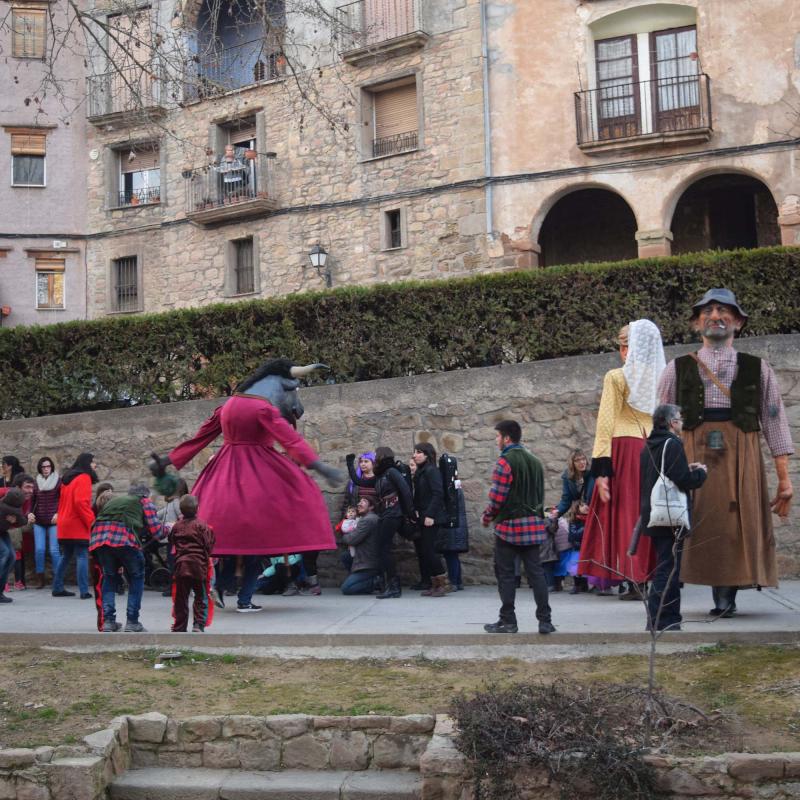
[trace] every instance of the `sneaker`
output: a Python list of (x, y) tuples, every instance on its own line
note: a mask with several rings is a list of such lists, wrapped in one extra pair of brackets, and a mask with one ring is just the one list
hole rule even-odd
[(92, 599), (93, 595), (90, 593), (81, 593), (79, 598), (83, 600), (88, 599)]
[(291, 584), (282, 592), (282, 596), (287, 597), (296, 596), (301, 594), (300, 590), (295, 584)]
[(0, 593), (0, 604), (9, 604), (13, 602), (13, 599), (9, 597), (2, 593)]
[(211, 597), (213, 601), (215, 606), (220, 609), (225, 609), (225, 604), (223, 595), (217, 587), (213, 587), (211, 591)]
[(76, 596), (75, 592), (67, 590), (62, 590), (58, 591), (52, 591), (52, 597), (72, 597)]
[(204, 632), (204, 626), (203, 626), (198, 623), (194, 623), (192, 628), (192, 632), (197, 632), (201, 633)]
[(12, 584), (6, 583), (4, 589), (4, 593), (12, 592), (14, 588)]
[(489, 633), (510, 634), (516, 634), (518, 631), (518, 627), (516, 623), (505, 623), (501, 621), (484, 625), (484, 630)]
[(15, 581), (14, 586), (14, 590), (17, 591), (21, 591), (26, 590), (26, 586), (24, 582), (20, 581)]
[(237, 603), (237, 612), (242, 613), (251, 613), (261, 611), (263, 607), (253, 604), (252, 602), (245, 604)]
[(132, 621), (128, 620), (125, 625), (124, 632), (146, 632), (146, 630), (140, 621)]
[(544, 635), (550, 634), (555, 632), (556, 628), (548, 620), (543, 622), (539, 622), (538, 629), (539, 634)]
[(313, 585), (307, 586), (300, 590), (300, 594), (304, 596), (317, 596), (321, 595), (321, 588), (318, 583)]
[(105, 620), (103, 624), (102, 631), (105, 632), (119, 632), (122, 628), (122, 623), (112, 620)]

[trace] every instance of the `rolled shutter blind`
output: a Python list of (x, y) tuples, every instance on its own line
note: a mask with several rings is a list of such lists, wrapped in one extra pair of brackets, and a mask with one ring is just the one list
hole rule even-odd
[(416, 131), (418, 127), (416, 92), (416, 83), (410, 83), (397, 87), (378, 92), (374, 95), (375, 125), (375, 139), (378, 140), (399, 134)]
[(46, 155), (46, 134), (26, 132), (11, 133), (11, 149), (12, 155)]
[(65, 259), (46, 257), (36, 257), (35, 262), (35, 269), (38, 271), (56, 271), (61, 272), (65, 271)]
[(138, 150), (132, 150), (134, 156), (131, 160), (130, 154), (121, 153), (121, 172), (124, 174), (155, 169), (159, 168), (160, 164), (159, 153), (158, 149)]
[(229, 141), (232, 143), (248, 142), (252, 140), (256, 140), (256, 128), (255, 123), (244, 125), (242, 128), (230, 129), (229, 136)]
[(35, 57), (40, 58), (44, 57), (45, 43), (46, 11), (41, 8), (17, 8), (12, 10), (13, 30), (12, 53), (18, 57)]

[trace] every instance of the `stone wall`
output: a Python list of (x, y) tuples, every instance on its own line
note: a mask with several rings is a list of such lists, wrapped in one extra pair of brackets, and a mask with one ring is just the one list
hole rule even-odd
[[(525, 441), (546, 465), (546, 503), (555, 504), (560, 498), (560, 478), (570, 451), (578, 446), (591, 451), (600, 389), (605, 371), (620, 364), (614, 353), (360, 383), (316, 387), (300, 390), (306, 413), (300, 429), (327, 462), (343, 465), (345, 454), (373, 449), (380, 444), (392, 446), (400, 457), (409, 458), (416, 440), (431, 440), (438, 452), (447, 451), (457, 456), (469, 512), (471, 549), (462, 559), (466, 582), (494, 582), (491, 558), (492, 533), (480, 527), (479, 516), (484, 506), (492, 468), (496, 457), (493, 426), (498, 420), (511, 417), (521, 422)], [(125, 488), (130, 480), (146, 477), (145, 462), (152, 449), (164, 453), (196, 431), (218, 401), (194, 401), (173, 404), (1, 422), (0, 430), (5, 452), (18, 454), (25, 466), (48, 454), (64, 469), (80, 451), (95, 452), (101, 477)], [(795, 442), (800, 441), (800, 335), (743, 338), (739, 349), (767, 357), (776, 370), (783, 392)], [(800, 574), (800, 526), (796, 509), (787, 523), (776, 522), (780, 573), (786, 577)], [(221, 439), (201, 452), (182, 472), (192, 481), (221, 443)], [(334, 553), (321, 556), (321, 577), (328, 583), (343, 578)], [(410, 546), (400, 543), (401, 567), (408, 576), (417, 570)], [(334, 521), (340, 512), (343, 494), (324, 489)], [(796, 459), (789, 460), (795, 487), (800, 485)], [(668, 357), (691, 350), (689, 346), (667, 348)], [(768, 462), (769, 487), (774, 490), (774, 470)]]

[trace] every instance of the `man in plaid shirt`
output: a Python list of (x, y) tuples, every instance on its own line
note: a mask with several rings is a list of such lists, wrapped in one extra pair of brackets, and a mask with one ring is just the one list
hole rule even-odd
[(515, 557), (521, 557), (535, 599), (539, 634), (549, 634), (556, 630), (552, 624), (546, 580), (539, 558), (539, 549), (546, 536), (546, 524), (543, 511), (544, 489), (544, 477), (542, 463), (521, 444), (522, 432), (519, 424), (513, 420), (504, 420), (495, 425), (496, 441), (500, 454), (493, 473), (488, 505), (483, 513), (482, 522), (485, 528), (495, 521), (495, 539), (494, 562), (501, 604), (498, 621), (484, 626), (488, 633), (517, 633), (518, 629), (515, 611)]
[(139, 620), (139, 615), (144, 587), (145, 561), (141, 543), (142, 537), (160, 538), (162, 528), (156, 509), (150, 499), (150, 489), (144, 485), (133, 485), (126, 495), (113, 498), (100, 508), (92, 529), (89, 549), (99, 565), (102, 575), (97, 581), (96, 602), (98, 610), (98, 630), (106, 632), (117, 632), (123, 627), (116, 621), (115, 592), (118, 569), (122, 567), (128, 575), (129, 585), (125, 632), (142, 632), (146, 630)]

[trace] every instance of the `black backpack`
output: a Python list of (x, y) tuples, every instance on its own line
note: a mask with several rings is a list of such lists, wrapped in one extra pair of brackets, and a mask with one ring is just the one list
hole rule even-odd
[(413, 496), (413, 480), (410, 467), (407, 463), (396, 460), (394, 466), (394, 467), (404, 478), (410, 491)]
[(458, 474), (457, 459), (444, 452), (440, 457), (438, 463), (444, 489), (444, 516), (445, 520), (441, 526), (447, 528), (457, 528), (459, 523), (458, 504), (458, 495), (456, 485)]

